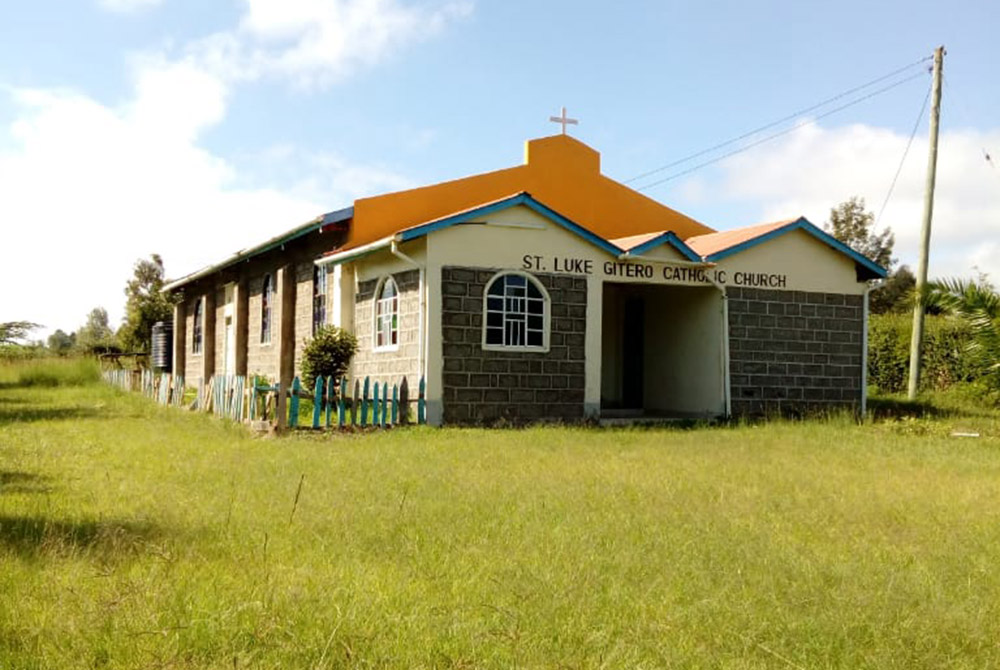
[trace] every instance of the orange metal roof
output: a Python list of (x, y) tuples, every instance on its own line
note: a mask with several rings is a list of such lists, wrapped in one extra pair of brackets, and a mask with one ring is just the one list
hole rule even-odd
[(526, 161), (523, 165), (419, 188), (356, 200), (354, 215), (347, 241), (338, 251), (348, 250), (383, 238), (414, 226), (500, 199), (511, 193), (527, 192), (568, 218), (605, 239), (671, 230), (681, 238), (713, 232), (710, 228), (601, 174), (599, 153), (581, 142), (567, 135), (556, 135), (526, 142)]
[(700, 256), (705, 257), (748, 241), (794, 223), (800, 219), (796, 218), (775, 222), (755, 225), (736, 229), (693, 236), (684, 240), (687, 245)]

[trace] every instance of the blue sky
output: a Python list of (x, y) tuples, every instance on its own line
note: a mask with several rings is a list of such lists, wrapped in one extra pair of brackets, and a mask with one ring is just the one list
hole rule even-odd
[[(7, 241), (0, 250), (0, 277), (6, 287), (39, 273), (36, 255), (43, 240), (49, 271), (26, 291), (4, 291), (0, 320), (33, 319), (51, 328), (75, 329), (92, 306), (105, 306), (118, 321), (131, 264), (140, 256), (159, 251), (175, 277), (359, 197), (515, 165), (522, 159), (523, 140), (559, 132), (547, 119), (564, 105), (581, 123), (570, 132), (602, 153), (604, 173), (622, 181), (687, 156), (928, 56), (939, 43), (948, 47), (932, 275), (969, 273), (974, 266), (1000, 278), (1000, 87), (996, 87), (998, 5), (994, 3), (580, 2), (345, 0), (79, 0), (75, 2), (37, 0), (0, 9), (0, 216)], [(719, 229), (802, 214), (821, 224), (832, 206), (856, 193), (879, 211), (930, 82), (928, 74), (732, 158), (642, 192)], [(882, 221), (895, 230), (899, 260), (914, 265), (927, 147), (926, 113)], [(983, 149), (994, 153), (997, 168), (984, 160)]]

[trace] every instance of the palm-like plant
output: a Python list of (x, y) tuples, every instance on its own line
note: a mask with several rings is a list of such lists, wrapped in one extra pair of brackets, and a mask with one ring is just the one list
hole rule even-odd
[(987, 371), (987, 383), (994, 388), (1000, 388), (1000, 294), (983, 276), (977, 280), (967, 280), (952, 278), (941, 279), (930, 283), (925, 298), (925, 305), (937, 307), (964, 320), (969, 326), (974, 340), (969, 344), (969, 353), (979, 358)]

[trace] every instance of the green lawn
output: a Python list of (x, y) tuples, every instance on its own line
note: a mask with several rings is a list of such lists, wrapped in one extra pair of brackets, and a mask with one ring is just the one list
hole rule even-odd
[[(0, 371), (0, 668), (168, 667), (173, 668), (467, 667), (584, 668), (728, 667), (733, 668), (926, 668), (1000, 667), (1000, 413), (955, 408), (935, 418), (892, 420), (861, 426), (847, 420), (689, 429), (400, 430), (366, 434), (257, 439), (221, 420), (170, 408), (96, 384), (76, 386), (25, 385)], [(951, 437), (954, 430), (982, 433), (980, 438)]]

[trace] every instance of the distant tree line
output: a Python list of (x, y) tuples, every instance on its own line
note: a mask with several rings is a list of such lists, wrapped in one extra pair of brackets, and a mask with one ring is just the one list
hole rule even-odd
[(133, 276), (127, 283), (124, 291), (126, 298), (124, 319), (117, 330), (112, 328), (107, 310), (97, 306), (89, 312), (84, 322), (77, 330), (68, 333), (59, 328), (50, 334), (45, 342), (31, 339), (32, 333), (44, 326), (27, 321), (0, 322), (0, 356), (61, 355), (82, 354), (93, 355), (118, 352), (149, 353), (151, 349), (152, 327), (157, 321), (169, 321), (172, 317), (173, 302), (163, 290), (165, 279), (163, 260), (158, 254), (152, 254), (149, 259), (140, 259), (133, 265)]

